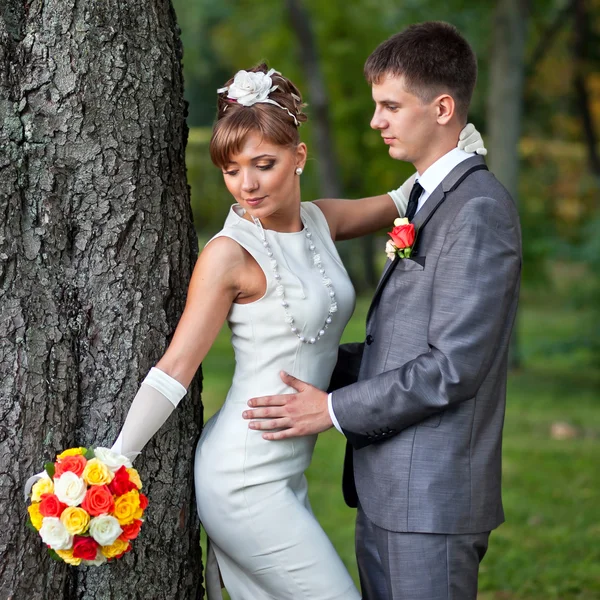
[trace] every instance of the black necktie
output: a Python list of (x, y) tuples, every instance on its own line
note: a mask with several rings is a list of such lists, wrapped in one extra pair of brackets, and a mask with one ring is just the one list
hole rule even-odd
[(414, 184), (410, 193), (410, 194), (405, 217), (411, 222), (417, 212), (418, 202), (420, 197), (424, 189), (417, 180)]

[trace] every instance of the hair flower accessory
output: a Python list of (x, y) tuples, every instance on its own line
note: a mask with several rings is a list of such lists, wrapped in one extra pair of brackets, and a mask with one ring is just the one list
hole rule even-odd
[(217, 93), (222, 93), (227, 92), (227, 98), (247, 107), (251, 106), (257, 103), (267, 103), (272, 104), (286, 111), (293, 119), (296, 125), (300, 125), (295, 115), (282, 105), (269, 98), (270, 93), (276, 90), (278, 86), (273, 84), (271, 76), (275, 74), (282, 75), (274, 69), (270, 69), (267, 73), (261, 71), (255, 72), (250, 72), (243, 70), (237, 72), (231, 85), (217, 89)]
[(268, 99), (270, 92), (275, 90), (278, 86), (273, 86), (271, 75), (280, 73), (271, 68), (267, 73), (259, 72), (248, 72), (244, 70), (238, 71), (234, 77), (233, 83), (229, 86), (218, 89), (217, 92), (220, 93), (227, 91), (227, 97), (236, 101), (244, 106), (250, 106), (258, 102), (263, 102)]

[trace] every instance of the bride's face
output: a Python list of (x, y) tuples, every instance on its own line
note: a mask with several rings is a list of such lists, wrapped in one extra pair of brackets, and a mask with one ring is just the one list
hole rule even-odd
[(264, 140), (259, 133), (253, 133), (248, 135), (241, 150), (236, 154), (231, 156), (229, 162), (223, 170), (225, 184), (237, 202), (250, 214), (262, 220), (272, 217), (282, 218), (296, 210), (300, 200), (299, 177), (296, 173), (296, 168), (304, 166), (306, 159), (306, 146), (302, 143), (295, 148), (284, 147)]

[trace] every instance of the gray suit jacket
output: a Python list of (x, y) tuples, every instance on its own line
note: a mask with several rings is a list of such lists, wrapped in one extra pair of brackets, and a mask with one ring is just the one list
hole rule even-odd
[(355, 382), (332, 392), (332, 408), (352, 448), (347, 452), (344, 493), (350, 504), (357, 498), (369, 519), (380, 527), (396, 532), (473, 533), (492, 530), (504, 520), (501, 498), (501, 440), (505, 409), (508, 347), (517, 307), (521, 266), (521, 237), (517, 208), (506, 190), (485, 167), (485, 161), (478, 155), (458, 164), (426, 201), (413, 220), (418, 232), (414, 258), (388, 260), (368, 315), (365, 344), (342, 347), (332, 389), (354, 378)]

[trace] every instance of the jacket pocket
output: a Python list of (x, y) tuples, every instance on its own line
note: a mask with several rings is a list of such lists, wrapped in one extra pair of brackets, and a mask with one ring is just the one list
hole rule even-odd
[(398, 262), (395, 269), (399, 271), (423, 271), (425, 267), (426, 256), (417, 256), (409, 258), (397, 258)]

